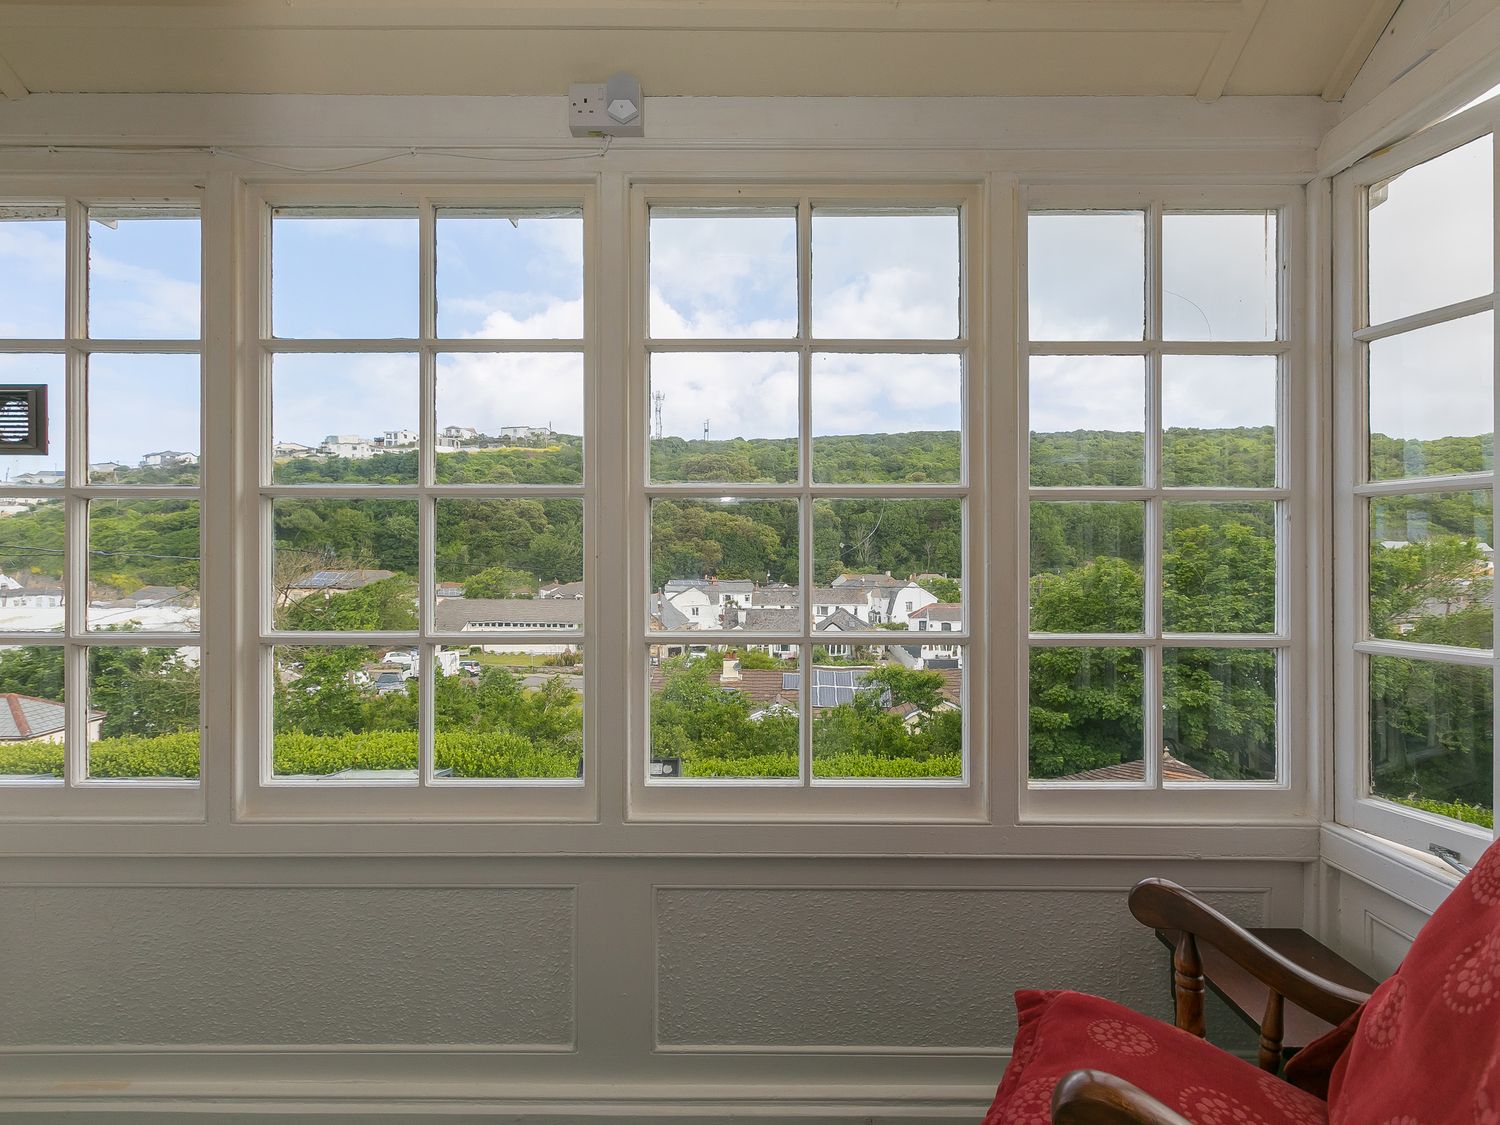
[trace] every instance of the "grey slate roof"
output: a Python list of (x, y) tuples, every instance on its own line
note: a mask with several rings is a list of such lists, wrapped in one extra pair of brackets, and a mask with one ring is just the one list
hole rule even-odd
[(831, 630), (844, 632), (866, 630), (871, 627), (846, 610), (839, 608), (833, 613), (819, 620), (815, 626), (815, 631)]
[(576, 628), (582, 628), (585, 604), (580, 600), (563, 598), (559, 599), (454, 599), (442, 602), (435, 607), (436, 626), (440, 631), (461, 630), (467, 625), (473, 628), (510, 628), (523, 629), (533, 625), (564, 625)]
[[(65, 726), (65, 706), (61, 703), (16, 693), (0, 693), (0, 741), (25, 741), (61, 732)], [(90, 721), (103, 718), (105, 712), (90, 709), (88, 716)]]

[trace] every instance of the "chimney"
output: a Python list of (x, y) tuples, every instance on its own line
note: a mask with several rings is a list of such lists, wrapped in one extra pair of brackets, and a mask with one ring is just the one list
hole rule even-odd
[(742, 678), (739, 667), (739, 663), (737, 650), (730, 650), (725, 652), (723, 659), (723, 665), (720, 679), (722, 683), (739, 682)]

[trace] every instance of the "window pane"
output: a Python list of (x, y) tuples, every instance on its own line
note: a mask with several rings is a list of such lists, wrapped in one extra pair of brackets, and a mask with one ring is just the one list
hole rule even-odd
[(1488, 135), (1370, 187), (1368, 195), (1369, 323), (1377, 324), (1488, 293), (1493, 289), (1493, 186), (1492, 141)]
[(1163, 653), (1164, 700), (1162, 777), (1165, 782), (1189, 782), (1250, 780), (1269, 781), (1276, 778), (1277, 655), (1274, 651), (1245, 649), (1167, 649)]
[(435, 771), (438, 779), (582, 778), (584, 672), (582, 644), (571, 643), (551, 645), (440, 646), (434, 671)]
[(962, 628), (962, 501), (955, 500), (884, 499), (868, 498), (834, 500), (823, 498), (814, 501), (814, 630), (823, 634), (851, 630), (859, 626), (947, 632)]
[(1494, 570), (1492, 496), (1487, 490), (1373, 498), (1369, 510), (1370, 545), (1369, 576), (1371, 637), (1489, 649), (1493, 640), (1492, 590)]
[(415, 354), (281, 354), (272, 360), (272, 480), (276, 483), (343, 482), (354, 483), (410, 483), (418, 479), (419, 367)]
[(957, 482), (962, 477), (963, 381), (960, 357), (949, 355), (859, 355), (819, 354), (812, 359), (813, 479), (821, 483)]
[(415, 500), (277, 499), (273, 505), (275, 551), (273, 585), (275, 627), (279, 629), (325, 631), (415, 630), (416, 626), (417, 505)]
[(442, 631), (492, 631), (582, 629), (584, 604), (581, 597), (538, 595), (567, 585), (580, 594), (583, 575), (583, 504), (581, 500), (460, 500), (439, 498), (436, 502), (436, 575), (438, 582), (437, 628)]
[(1166, 631), (1198, 633), (1267, 633), (1275, 630), (1277, 504), (1271, 501), (1221, 503), (1167, 502), (1163, 505), (1163, 620)]
[(89, 649), (88, 773), (91, 778), (162, 778), (195, 779), (199, 777), (200, 687), (200, 650), (196, 647), (128, 647), (113, 646)]
[(1145, 360), (1140, 357), (1112, 356), (1099, 357), (1037, 356), (1030, 359), (1030, 483), (1037, 487), (1139, 485), (1143, 484), (1145, 393)]
[(272, 223), (272, 322), (274, 335), (285, 338), (400, 338), (418, 335), (418, 225), (415, 211), (329, 209), (320, 214), (317, 208), (275, 211)]
[(61, 631), (64, 626), (64, 583), (66, 524), (65, 506), (62, 500), (8, 497), (0, 499), (0, 631)]
[(152, 210), (137, 208), (90, 208), (89, 213), (88, 335), (95, 338), (192, 339), (200, 335), (200, 304), (201, 253), (199, 220), (195, 209)]
[(1381, 656), (1370, 656), (1370, 773), (1372, 794), (1436, 814), (1487, 827), (1493, 827), (1493, 677), (1492, 670)]
[(794, 354), (704, 354), (658, 354), (650, 356), (651, 404), (651, 477), (658, 481), (695, 481), (702, 480), (791, 482), (798, 476), (798, 360)]
[(655, 499), (651, 506), (651, 547), (652, 587), (647, 604), (651, 629), (795, 631), (800, 627), (794, 610), (801, 604), (798, 583), (798, 502), (794, 500), (749, 500), (726, 497), (721, 500)]
[(581, 212), (496, 212), (461, 209), (438, 209), (435, 219), (437, 335), (451, 338), (574, 339), (583, 337), (583, 228)]
[(201, 361), (197, 355), (132, 355), (95, 353), (88, 358), (88, 449), (90, 481), (103, 483), (193, 485), (199, 482)]
[(1165, 339), (1214, 341), (1269, 340), (1276, 338), (1279, 261), (1276, 212), (1246, 213), (1166, 214), (1163, 218), (1163, 333)]
[(886, 779), (957, 778), (963, 777), (963, 647), (956, 644), (927, 644), (912, 647), (888, 646), (882, 658), (879, 648), (866, 649), (861, 646), (821, 646), (815, 648), (812, 674), (813, 768), (814, 778), (847, 779), (876, 778)]
[(50, 646), (4, 646), (0, 648), (0, 732), (0, 784), (24, 782), (60, 783), (64, 777), (65, 699), (64, 649)]
[(1029, 280), (1028, 297), (1030, 340), (1141, 340), (1144, 334), (1145, 252), (1145, 217), (1143, 211), (1070, 213), (1054, 212), (1033, 213), (1029, 220), (1028, 246)]
[(958, 211), (903, 214), (843, 214), (817, 207), (812, 217), (812, 333), (822, 339), (866, 339), (889, 338), (952, 339), (960, 335), (960, 263)]
[(47, 385), (47, 417), (48, 450), (45, 455), (0, 456), (0, 480), (10, 484), (34, 486), (62, 486), (65, 482), (66, 448), (66, 386), (64, 357), (60, 355), (0, 355), (0, 383), (31, 384), (43, 383)]
[(92, 500), (88, 509), (89, 557), (87, 628), (97, 630), (197, 631), (200, 621), (199, 605), (200, 505), (196, 500)]
[(575, 353), (532, 354), (512, 353), (454, 353), (438, 355), (436, 371), (436, 478), (439, 483), (509, 484), (581, 483), (583, 479), (583, 356)]
[(1144, 779), (1142, 710), (1143, 658), (1140, 648), (1033, 648), (1030, 653), (1030, 779), (1050, 779), (1092, 782), (1140, 782)]
[(797, 335), (797, 279), (796, 218), (793, 209), (769, 209), (752, 212), (709, 208), (675, 209), (652, 208), (650, 223), (650, 334), (656, 338), (785, 338)]
[(279, 779), (354, 782), (416, 782), (418, 761), (418, 659), (415, 648), (276, 646), (273, 651), (273, 775)]
[(66, 242), (65, 227), (59, 207), (7, 206), (0, 210), (0, 338), (61, 338), (64, 334)]
[(1037, 632), (1076, 632), (1135, 633), (1143, 630), (1144, 505), (1139, 503), (1099, 502), (1037, 502), (1030, 505), (1031, 629)]
[(648, 782), (679, 778), (737, 780), (798, 778), (801, 676), (794, 658), (784, 662), (762, 652), (709, 651), (703, 646), (651, 645), (650, 709), (651, 759), (647, 768)]
[(1273, 487), (1276, 483), (1277, 358), (1273, 357), (1211, 356), (1166, 356), (1162, 362), (1163, 482), (1164, 486)]
[(1493, 466), (1493, 402), (1494, 358), (1493, 313), (1485, 313), (1374, 341), (1369, 346), (1369, 451), (1371, 479), (1391, 479), (1489, 471)]

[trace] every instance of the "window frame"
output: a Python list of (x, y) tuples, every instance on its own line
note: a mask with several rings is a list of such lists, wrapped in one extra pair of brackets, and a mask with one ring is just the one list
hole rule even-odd
[[(643, 178), (631, 181), (628, 206), (630, 239), (628, 404), (622, 442), (628, 476), (626, 509), (627, 657), (626, 821), (642, 822), (981, 823), (989, 820), (987, 779), (989, 772), (987, 631), (974, 625), (986, 620), (991, 462), (989, 411), (994, 377), (986, 353), (989, 313), (986, 202), (981, 181), (904, 179), (872, 182), (786, 180), (701, 184)], [(960, 499), (963, 506), (963, 596), (967, 627), (952, 640), (969, 646), (963, 673), (965, 769), (961, 779), (812, 779), (811, 774), (811, 707), (805, 684), (816, 616), (809, 583), (803, 583), (800, 635), (651, 633), (645, 611), (650, 579), (650, 497), (663, 494), (804, 498), (799, 517), (799, 571), (810, 579), (812, 568), (811, 497), (819, 496)], [(646, 777), (650, 753), (650, 664), (646, 647), (658, 636), (663, 642), (785, 644), (803, 647), (799, 779), (687, 779), (652, 784)], [(802, 480), (784, 484), (653, 484), (649, 476), (649, 355), (654, 351), (736, 350), (796, 353), (799, 357)], [(811, 357), (819, 352), (880, 354), (945, 352), (961, 356), (965, 437), (960, 481), (930, 485), (816, 483), (810, 479), (812, 429), (810, 415)], [(797, 214), (798, 333), (785, 339), (650, 338), (649, 331), (649, 218), (654, 205), (790, 208)], [(957, 208), (959, 216), (960, 330), (953, 339), (822, 339), (811, 334), (811, 216), (814, 208)]]
[[(53, 646), (63, 649), (66, 687), (64, 752), (65, 776), (61, 781), (26, 781), (0, 785), (0, 822), (75, 820), (202, 823), (206, 814), (206, 785), (211, 766), (209, 700), (222, 669), (209, 655), (219, 631), (208, 608), (217, 579), (206, 553), (209, 496), (216, 479), (207, 444), (210, 390), (208, 376), (215, 328), (209, 282), (212, 258), (211, 211), (203, 182), (184, 177), (59, 175), (40, 178), (17, 176), (0, 179), (0, 198), (62, 204), (65, 222), (64, 335), (56, 338), (11, 338), (0, 340), (0, 354), (54, 354), (64, 358), (66, 482), (61, 486), (5, 486), (4, 493), (65, 501), (64, 629), (51, 633), (0, 630), (0, 645)], [(199, 503), (199, 628), (193, 632), (152, 631), (114, 634), (88, 629), (88, 505), (93, 500), (181, 499)], [(88, 653), (93, 647), (197, 646), (200, 664), (198, 779), (145, 778), (88, 778)], [(195, 207), (199, 226), (199, 326), (196, 338), (90, 338), (87, 320), (89, 269), (88, 209), (92, 207), (153, 206)], [(108, 485), (88, 482), (87, 366), (90, 355), (193, 355), (199, 359), (199, 481), (193, 485)]]
[[(242, 267), (239, 401), (244, 439), (236, 451), (242, 483), (238, 519), (249, 562), (238, 601), (237, 690), (244, 701), (237, 737), (236, 819), (243, 821), (421, 821), (593, 822), (599, 819), (597, 682), (585, 661), (583, 779), (473, 779), (445, 782), (428, 779), (434, 745), (424, 732), (433, 722), (433, 671), (437, 646), (474, 643), (438, 630), (426, 610), (433, 600), (434, 505), (438, 499), (579, 498), (584, 506), (584, 589), (596, 591), (600, 464), (598, 409), (598, 193), (594, 178), (495, 183), (451, 183), (435, 176), (413, 184), (385, 181), (247, 180), (238, 238)], [(273, 779), (270, 774), (275, 646), (349, 642), (351, 636), (374, 645), (415, 646), (430, 658), (419, 660), (419, 766), (416, 779), (350, 781)], [(308, 495), (415, 499), (419, 510), (418, 556), (419, 624), (412, 633), (318, 633), (274, 630), (270, 618), (274, 564), (271, 499), (300, 492)], [(433, 471), (436, 453), (436, 358), (454, 352), (579, 352), (583, 367), (584, 467), (582, 482), (568, 485), (513, 485), (437, 484)], [(271, 483), (271, 358), (278, 354), (410, 354), (420, 356), (419, 443), (421, 469), (417, 482), (397, 485), (292, 485)], [(275, 338), (271, 326), (271, 238), (274, 207), (409, 207), (418, 214), (418, 336), (407, 338), (313, 340)], [(435, 213), (441, 207), (512, 209), (577, 207), (582, 213), (584, 335), (572, 340), (474, 339), (436, 336)], [(599, 637), (599, 597), (585, 596), (581, 645)]]
[[(1314, 410), (1311, 322), (1307, 305), (1305, 193), (1298, 187), (1073, 185), (1040, 182), (1023, 185), (1017, 211), (1016, 485), (1018, 492), (1015, 593), (1020, 631), (1016, 673), (1019, 823), (1127, 823), (1143, 820), (1164, 824), (1303, 823), (1314, 816), (1316, 734), (1309, 709), (1309, 645), (1310, 513), (1318, 510), (1317, 483), (1310, 474)], [(1175, 634), (1166, 640), (1160, 621), (1149, 620), (1153, 595), (1147, 590), (1145, 631), (1138, 634), (1035, 634), (1030, 631), (1030, 503), (1051, 500), (1145, 501), (1146, 579), (1160, 601), (1161, 520), (1151, 512), (1169, 500), (1274, 501), (1278, 506), (1276, 631), (1257, 635)], [(1165, 487), (1144, 477), (1141, 486), (1031, 487), (1030, 480), (1029, 360), (1032, 355), (1140, 355), (1147, 360), (1146, 449), (1149, 474), (1152, 444), (1161, 442), (1160, 357), (1175, 355), (1270, 355), (1278, 358), (1277, 483), (1273, 488)], [(1148, 747), (1161, 730), (1161, 653), (1167, 648), (1256, 648), (1278, 652), (1277, 779), (1264, 781), (1162, 782), (1159, 756), (1146, 753), (1142, 782), (1096, 783), (1029, 778), (1030, 651), (1034, 647), (1129, 647), (1143, 652), (1143, 741)], [(1269, 341), (1228, 343), (1163, 340), (1161, 328), (1162, 219), (1165, 212), (1277, 211), (1280, 256), (1277, 335)], [(1145, 327), (1140, 341), (1031, 341), (1029, 323), (1029, 215), (1035, 211), (1136, 210), (1145, 211)]]
[[(1489, 310), (1496, 323), (1496, 370), (1500, 372), (1500, 318), (1495, 285), (1488, 295), (1422, 311), (1374, 326), (1368, 325), (1368, 239), (1366, 191), (1371, 186), (1491, 133), (1495, 135), (1494, 183), (1497, 208), (1495, 265), (1500, 278), (1500, 103), (1492, 100), (1463, 111), (1355, 164), (1332, 178), (1333, 293), (1332, 318), (1333, 353), (1334, 673), (1334, 754), (1333, 817), (1339, 823), (1427, 853), (1431, 844), (1451, 849), (1472, 864), (1497, 833), (1370, 795), (1368, 657), (1376, 655), (1428, 661), (1444, 665), (1500, 669), (1499, 650), (1466, 649), (1368, 638), (1368, 499), (1380, 496), (1488, 489), (1494, 499), (1495, 472), (1367, 482), (1369, 343)], [(1492, 762), (1500, 748), (1492, 726)], [(1495, 405), (1500, 420), (1500, 383), (1497, 379)]]

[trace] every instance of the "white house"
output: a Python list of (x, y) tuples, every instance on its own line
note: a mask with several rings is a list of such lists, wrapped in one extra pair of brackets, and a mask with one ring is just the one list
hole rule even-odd
[[(448, 600), (435, 605), (436, 627), (439, 631), (484, 634), (529, 633), (577, 633), (583, 628), (584, 604), (582, 600), (565, 598), (549, 599), (466, 599)], [(558, 655), (577, 652), (580, 644), (560, 636), (557, 641), (545, 640), (508, 643), (495, 643), (486, 639), (478, 642), (486, 653), (522, 653), (533, 655)], [(442, 668), (444, 675), (457, 673), (459, 654), (456, 648), (452, 653), (452, 671)]]
[(329, 455), (351, 459), (366, 459), (372, 457), (375, 451), (370, 441), (358, 435), (328, 435), (320, 446), (321, 451)]
[(928, 590), (913, 582), (907, 582), (899, 586), (883, 591), (884, 617), (886, 621), (905, 624), (912, 613), (925, 607), (938, 603), (938, 598)]
[(198, 461), (198, 454), (191, 452), (167, 450), (143, 454), (139, 463), (141, 467), (167, 467), (179, 465), (196, 465)]
[(911, 612), (906, 622), (907, 630), (921, 634), (921, 643), (918, 654), (921, 666), (925, 667), (934, 661), (957, 661), (960, 668), (963, 660), (963, 646), (957, 642), (943, 638), (942, 634), (960, 632), (963, 627), (963, 606), (957, 603), (931, 603)]
[(387, 449), (394, 448), (415, 446), (419, 440), (419, 435), (415, 432), (405, 429), (383, 431), (381, 438), (382, 447)]

